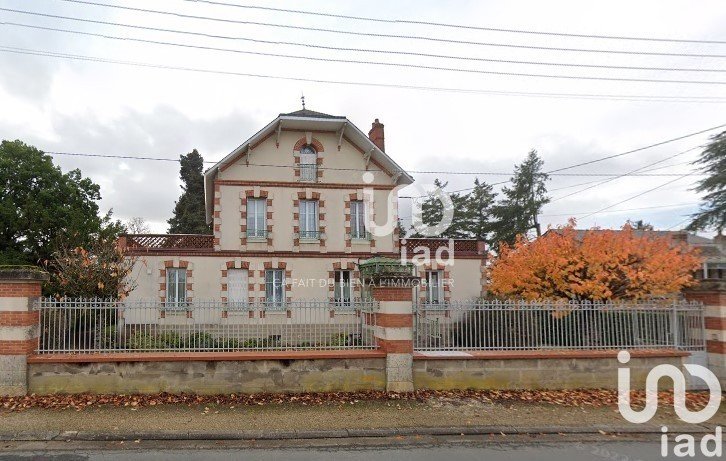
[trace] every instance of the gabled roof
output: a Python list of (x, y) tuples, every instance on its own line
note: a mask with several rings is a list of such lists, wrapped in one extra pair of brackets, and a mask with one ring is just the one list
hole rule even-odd
[(204, 173), (205, 187), (206, 217), (208, 223), (212, 221), (213, 197), (213, 184), (221, 166), (235, 161), (247, 153), (250, 148), (263, 140), (268, 136), (281, 129), (294, 129), (312, 131), (337, 131), (344, 135), (347, 140), (366, 152), (370, 152), (371, 158), (390, 173), (398, 175), (397, 184), (411, 184), (415, 180), (407, 173), (389, 156), (375, 145), (368, 136), (344, 116), (336, 116), (306, 109), (287, 113), (282, 113), (275, 119), (227, 155)]

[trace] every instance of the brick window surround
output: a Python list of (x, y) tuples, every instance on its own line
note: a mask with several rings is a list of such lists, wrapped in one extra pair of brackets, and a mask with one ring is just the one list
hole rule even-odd
[(418, 266), (419, 274), (421, 280), (419, 292), (419, 301), (422, 303), (426, 303), (426, 294), (427, 272), (438, 270), (442, 271), (444, 282), (443, 288), (444, 298), (444, 302), (447, 303), (451, 301), (451, 288), (448, 282), (451, 276), (448, 266), (439, 264), (435, 261), (430, 262), (432, 263), (428, 263)]
[(304, 248), (314, 249), (322, 253), (326, 253), (326, 217), (324, 196), (319, 192), (306, 188), (305, 191), (299, 191), (293, 201), (293, 251), (300, 252), (301, 240), (299, 236), (300, 230), (300, 200), (318, 200), (318, 222), (319, 238), (317, 243), (304, 243)]
[(215, 251), (219, 251), (221, 248), (220, 244), (221, 240), (221, 195), (220, 184), (214, 184), (213, 212), (213, 245)]
[[(233, 269), (243, 269), (248, 270), (248, 277), (251, 278), (250, 263), (237, 258), (237, 259), (224, 262), (221, 266), (221, 278), (220, 276), (221, 289), (220, 293), (222, 302), (228, 302), (228, 289), (227, 280), (228, 270)], [(248, 280), (248, 302), (254, 302), (254, 297), (253, 295), (255, 287), (251, 280)]]
[(159, 288), (159, 297), (161, 302), (166, 302), (166, 281), (167, 269), (172, 268), (186, 268), (186, 301), (189, 302), (193, 301), (193, 264), (188, 261), (175, 259), (173, 260), (166, 260), (160, 265), (158, 278)]
[(354, 260), (343, 260), (338, 262), (334, 262), (332, 265), (332, 269), (328, 271), (328, 296), (329, 300), (334, 300), (335, 282), (336, 284), (335, 272), (341, 270), (350, 270), (351, 272), (352, 294), (353, 298), (361, 298), (360, 272), (357, 270), (357, 266)]
[(258, 286), (259, 290), (259, 294), (258, 301), (263, 302), (266, 300), (265, 295), (266, 291), (265, 282), (265, 271), (269, 269), (280, 269), (284, 270), (285, 280), (285, 297), (286, 303), (292, 302), (292, 295), (291, 291), (292, 287), (292, 271), (287, 268), (287, 263), (283, 261), (265, 261), (262, 266), (263, 266), (262, 270), (258, 270), (258, 274), (260, 282)]
[(263, 190), (258, 187), (244, 190), (240, 192), (240, 242), (241, 250), (245, 251), (249, 242), (247, 236), (247, 207), (248, 199), (266, 199), (266, 225), (267, 237), (266, 242), (268, 251), (272, 251), (273, 241), (273, 236), (272, 232), (273, 226), (273, 200), (272, 193), (266, 190)]
[[(357, 192), (347, 194), (344, 201), (345, 223), (345, 253), (351, 253), (353, 248), (351, 234), (352, 230), (351, 217), (351, 201), (363, 201), (371, 220), (375, 221), (375, 208), (373, 200), (367, 200), (366, 194), (364, 194), (362, 190), (355, 191)], [(375, 238), (372, 234), (367, 246), (364, 250), (372, 253), (376, 253), (376, 242)]]
[(300, 168), (299, 166), (301, 161), (300, 156), (300, 152), (302, 148), (308, 145), (312, 146), (315, 150), (317, 154), (316, 164), (317, 164), (316, 176), (317, 182), (320, 182), (323, 176), (323, 168), (322, 170), (324, 155), (323, 156), (324, 148), (320, 141), (312, 137), (312, 133), (308, 132), (305, 136), (299, 139), (295, 144), (293, 150), (294, 162), (295, 166), (294, 171), (295, 179), (299, 181), (301, 176)]

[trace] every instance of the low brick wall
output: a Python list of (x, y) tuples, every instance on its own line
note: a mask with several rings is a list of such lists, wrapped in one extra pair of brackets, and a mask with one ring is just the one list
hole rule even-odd
[(130, 393), (183, 392), (205, 394), (232, 393), (289, 392), (384, 390), (386, 386), (385, 358), (355, 358), (256, 360), (232, 360), (124, 361), (87, 362), (65, 361), (30, 362), (28, 373), (28, 392), (39, 394), (88, 392), (93, 393)]
[[(472, 354), (468, 357), (431, 357), (416, 353), (414, 359), (413, 376), (415, 388), (443, 390), (448, 389), (559, 389), (598, 388), (617, 389), (617, 369), (621, 364), (617, 361), (616, 352), (601, 352), (575, 351), (566, 353), (488, 353)], [(639, 354), (632, 351), (630, 361), (627, 365), (631, 370), (631, 389), (644, 389), (646, 375), (656, 365), (666, 363), (681, 367), (684, 358), (688, 354), (676, 353)], [(664, 379), (661, 384), (664, 388), (673, 384)]]

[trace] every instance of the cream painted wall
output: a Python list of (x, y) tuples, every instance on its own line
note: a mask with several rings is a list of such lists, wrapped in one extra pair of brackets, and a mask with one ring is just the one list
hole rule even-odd
[[(320, 155), (323, 159), (323, 176), (319, 183), (298, 182), (294, 175), (294, 161), (293, 148), (297, 141), (307, 135), (303, 132), (288, 132), (282, 131), (279, 149), (275, 144), (275, 136), (271, 137), (255, 148), (249, 158), (250, 165), (246, 165), (245, 156), (219, 174), (219, 179), (225, 181), (251, 181), (250, 185), (240, 185), (220, 184), (220, 250), (241, 251), (241, 208), (244, 191), (257, 187), (267, 192), (272, 201), (272, 233), (273, 244), (270, 250), (266, 244), (248, 245), (247, 250), (256, 249), (264, 251), (293, 251), (294, 201), (300, 191), (318, 192), (324, 204), (325, 219), (319, 224), (326, 226), (325, 241), (326, 252), (345, 252), (345, 202), (351, 193), (362, 193), (365, 185), (360, 172), (329, 170), (324, 168), (342, 168), (365, 169), (365, 162), (361, 153), (344, 140), (340, 151), (337, 150), (337, 137), (332, 133), (312, 133), (312, 137), (323, 144), (324, 150)], [(376, 189), (373, 194), (375, 222), (380, 225), (386, 223), (390, 205), (398, 201), (393, 191)], [(394, 252), (394, 237), (390, 234), (376, 238), (375, 252)], [(393, 179), (371, 163), (368, 168), (374, 173), (372, 184), (393, 186)], [(352, 246), (352, 252), (372, 252), (369, 244), (357, 243)], [(252, 182), (293, 182), (294, 187), (278, 185), (270, 186), (260, 185), (254, 186)], [(300, 244), (300, 251), (320, 251), (320, 244)], [(350, 188), (327, 188), (318, 186), (331, 183), (340, 184), (351, 184)], [(286, 166), (288, 168), (273, 168), (257, 166), (253, 164), (269, 164)], [(397, 217), (394, 213), (392, 223), (396, 223)]]

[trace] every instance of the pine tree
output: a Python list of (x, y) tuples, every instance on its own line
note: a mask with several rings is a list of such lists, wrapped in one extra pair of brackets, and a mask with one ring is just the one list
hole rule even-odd
[[(448, 195), (451, 200), (453, 207), (452, 223), (436, 237), (448, 238), (465, 238), (469, 236), (467, 229), (467, 206), (468, 196), (460, 193), (449, 193)], [(443, 204), (432, 191), (428, 196), (421, 204), (421, 220), (425, 225), (432, 226), (442, 221), (443, 217), (444, 208)], [(437, 179), (433, 182), (435, 186), (445, 192), (448, 183), (443, 183)], [(417, 232), (411, 236), (416, 238), (425, 237)]]
[(493, 214), (493, 207), (497, 194), (493, 192), (493, 187), (485, 182), (480, 182), (477, 177), (474, 182), (474, 189), (468, 194), (465, 209), (465, 217), (467, 233), (469, 237), (484, 241), (491, 245), (491, 233), (494, 229)]
[(183, 183), (182, 188), (183, 192), (175, 205), (172, 218), (167, 221), (170, 226), (169, 233), (201, 234), (211, 234), (211, 226), (206, 223), (204, 191), (203, 166), (203, 158), (195, 148), (191, 153), (180, 156), (180, 178)]
[(493, 207), (492, 212), (497, 221), (493, 230), (492, 246), (497, 249), (501, 241), (510, 245), (515, 242), (518, 235), (527, 233), (534, 228), (537, 235), (541, 235), (541, 229), (537, 217), (543, 206), (550, 201), (546, 194), (546, 181), (550, 178), (542, 170), (544, 163), (535, 150), (531, 150), (522, 164), (515, 166), (514, 175), (511, 179), (511, 186), (502, 187), (503, 198)]
[(726, 131), (712, 137), (710, 143), (695, 163), (701, 165), (701, 171), (708, 176), (699, 182), (695, 189), (699, 193), (706, 193), (703, 197), (703, 202), (699, 211), (692, 215), (693, 220), (688, 227), (689, 230), (716, 230), (720, 236), (726, 227)]

